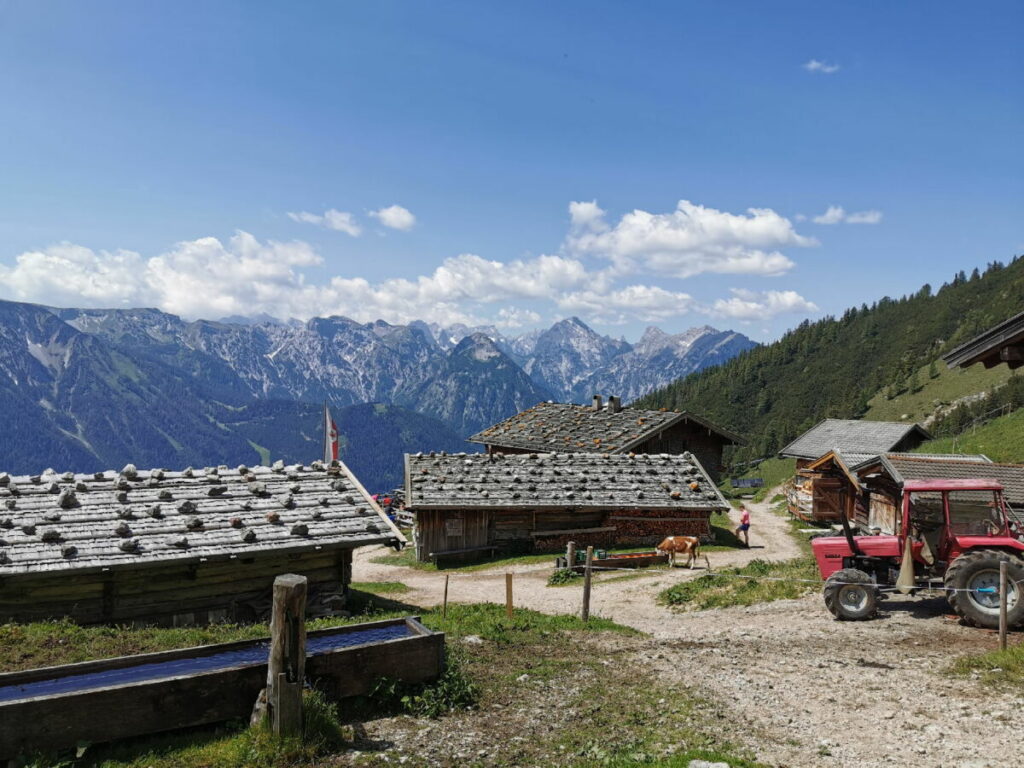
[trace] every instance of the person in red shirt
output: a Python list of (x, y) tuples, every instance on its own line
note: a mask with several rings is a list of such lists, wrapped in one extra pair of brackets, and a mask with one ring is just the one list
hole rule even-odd
[(739, 507), (740, 515), (740, 524), (735, 530), (734, 534), (738, 537), (742, 534), (743, 543), (745, 547), (749, 548), (750, 511), (741, 503)]

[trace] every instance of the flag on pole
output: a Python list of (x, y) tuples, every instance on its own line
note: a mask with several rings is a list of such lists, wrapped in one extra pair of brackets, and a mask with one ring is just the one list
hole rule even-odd
[(339, 459), (339, 439), (337, 427), (332, 418), (326, 402), (324, 404), (324, 461), (329, 464), (331, 462)]

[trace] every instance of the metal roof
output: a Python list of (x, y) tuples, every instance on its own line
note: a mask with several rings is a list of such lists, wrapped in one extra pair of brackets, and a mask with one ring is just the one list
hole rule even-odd
[(913, 454), (887, 454), (879, 457), (879, 462), (894, 481), (901, 484), (911, 481), (930, 480), (977, 480), (994, 479), (1004, 486), (1004, 497), (1010, 504), (1024, 505), (1024, 465), (993, 463), (983, 456), (969, 457), (953, 457), (925, 456)]
[(1004, 362), (1012, 369), (1024, 365), (1024, 311), (989, 329), (978, 336), (946, 353), (943, 358), (949, 368), (967, 367), (981, 361), (988, 369)]
[(596, 410), (590, 405), (555, 403), (540, 403), (470, 437), (468, 441), (496, 446), (543, 452), (559, 451), (609, 454), (624, 453), (664, 430), (690, 421), (719, 435), (728, 443), (744, 444), (744, 438), (693, 413), (623, 407), (618, 412), (605, 407)]
[(631, 454), (601, 455), (577, 453), (554, 453), (550, 454), (505, 454), (406, 455), (406, 504), (410, 510), (437, 509), (501, 508), (539, 509), (543, 508), (672, 509), (726, 510), (730, 507), (693, 454)]
[(779, 451), (779, 456), (784, 457), (813, 460), (831, 451), (835, 451), (852, 460), (854, 455), (873, 456), (893, 450), (908, 436), (916, 432), (922, 441), (932, 438), (930, 434), (919, 425), (895, 422), (825, 419)]
[(133, 466), (92, 474), (56, 473), (49, 469), (41, 475), (13, 477), (0, 472), (0, 576), (135, 567), (247, 556), (265, 552), (297, 552), (406, 541), (346, 467), (340, 462), (328, 467), (323, 464), (285, 466), (280, 462), (271, 467), (229, 469), (225, 466), (175, 472), (156, 469), (141, 472)]

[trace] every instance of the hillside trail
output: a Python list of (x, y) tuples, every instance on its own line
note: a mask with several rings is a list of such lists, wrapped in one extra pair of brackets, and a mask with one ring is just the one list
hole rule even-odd
[[(561, 587), (547, 587), (547, 581), (554, 568), (554, 554), (550, 563), (525, 565), (497, 566), (491, 569), (461, 573), (456, 568), (444, 572), (416, 570), (410, 567), (373, 563), (372, 559), (390, 551), (383, 547), (357, 549), (353, 569), (353, 581), (399, 581), (410, 589), (399, 598), (404, 602), (425, 608), (442, 603), (446, 573), (449, 577), (449, 601), (455, 603), (505, 602), (506, 572), (514, 573), (514, 606), (549, 613), (579, 613), (582, 602), (582, 591), (578, 584)], [(676, 583), (698, 577), (708, 571), (703, 559), (694, 569), (682, 567), (598, 573), (594, 579), (591, 601), (591, 613), (660, 637), (673, 637), (670, 627), (675, 612), (656, 603), (656, 594)], [(751, 547), (747, 549), (707, 552), (712, 569), (745, 565), (755, 559), (775, 561), (790, 559), (801, 553), (791, 535), (788, 520), (770, 511), (770, 501), (745, 503), (751, 513)], [(738, 526), (738, 513), (734, 510), (729, 516)], [(770, 500), (778, 489), (773, 489), (765, 497)]]
[[(1016, 690), (992, 689), (975, 677), (954, 677), (947, 672), (956, 657), (995, 649), (996, 635), (949, 620), (946, 599), (894, 596), (882, 602), (878, 618), (865, 622), (838, 622), (825, 609), (818, 590), (803, 598), (747, 606), (684, 612), (658, 605), (656, 598), (661, 589), (705, 573), (705, 568), (653, 569), (641, 575), (600, 574), (594, 581), (592, 613), (641, 630), (650, 636), (641, 640), (608, 636), (604, 641), (613, 655), (622, 643), (622, 661), (646, 670), (667, 692), (684, 689), (699, 698), (692, 715), (711, 725), (766, 765), (790, 768), (878, 768), (910, 764), (922, 768), (996, 768), (1019, 763), (1024, 754), (1019, 735), (1024, 726), (1024, 697)], [(549, 613), (579, 613), (581, 598), (580, 586), (546, 587), (551, 565), (532, 565), (464, 573), (449, 570), (451, 602), (504, 602), (505, 570), (514, 571), (514, 605)], [(800, 555), (786, 518), (772, 513), (767, 502), (751, 505), (751, 550), (708, 553), (713, 568), (742, 565), (754, 559), (783, 560)], [(359, 581), (400, 581), (412, 588), (398, 599), (424, 608), (441, 603), (445, 574), (368, 562), (382, 550), (357, 551), (353, 577)]]

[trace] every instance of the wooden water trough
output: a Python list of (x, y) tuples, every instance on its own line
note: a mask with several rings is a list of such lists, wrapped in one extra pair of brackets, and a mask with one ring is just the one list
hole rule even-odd
[[(0, 761), (37, 750), (54, 751), (71, 748), (82, 742), (97, 743), (169, 730), (197, 726), (238, 718), (248, 719), (259, 692), (266, 685), (269, 638), (257, 639), (0, 674)], [(307, 634), (306, 678), (333, 699), (369, 693), (376, 679), (387, 677), (409, 683), (429, 682), (440, 676), (444, 662), (444, 634), (428, 630), (415, 616), (312, 631)]]
[[(595, 557), (592, 561), (593, 568), (641, 568), (668, 564), (668, 555), (655, 552), (638, 552), (634, 553), (609, 554), (604, 557)], [(583, 572), (585, 568), (585, 563), (577, 562), (572, 570)], [(565, 558), (559, 558), (557, 563), (560, 567), (565, 562)]]

